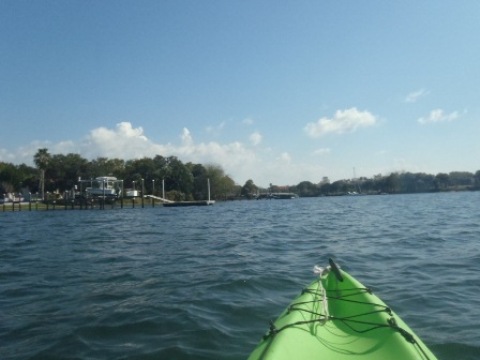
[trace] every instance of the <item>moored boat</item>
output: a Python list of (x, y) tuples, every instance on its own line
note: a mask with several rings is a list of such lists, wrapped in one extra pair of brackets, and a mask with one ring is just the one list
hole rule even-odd
[(120, 182), (116, 177), (108, 176), (101, 176), (103, 177), (98, 177), (92, 180), (83, 180), (83, 182), (90, 183), (90, 187), (87, 187), (85, 190), (87, 197), (116, 197), (120, 196), (121, 192)]

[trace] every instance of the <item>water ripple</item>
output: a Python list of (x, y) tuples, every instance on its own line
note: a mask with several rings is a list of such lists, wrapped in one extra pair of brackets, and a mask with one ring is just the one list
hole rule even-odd
[(343, 267), (370, 287), (402, 316), (430, 346), (440, 359), (480, 359), (480, 346), (478, 317), (480, 284), (479, 213), (480, 193), (453, 193), (391, 196), (322, 198), (285, 201), (252, 201), (221, 203), (205, 208), (154, 208), (99, 211), (67, 211), (2, 213), (0, 225), (0, 353), (3, 359), (45, 358), (94, 359), (219, 359), (244, 359), (268, 327), (268, 321), (276, 317), (311, 278), (314, 264), (324, 265), (328, 257), (334, 257)]

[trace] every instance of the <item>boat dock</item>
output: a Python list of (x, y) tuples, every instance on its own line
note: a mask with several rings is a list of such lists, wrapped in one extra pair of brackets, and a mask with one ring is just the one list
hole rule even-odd
[(145, 195), (145, 198), (148, 198), (161, 201), (164, 205), (174, 203), (174, 201), (166, 199), (165, 198), (152, 195)]
[(299, 197), (297, 194), (293, 193), (286, 193), (280, 192), (282, 193), (273, 193), (259, 194), (256, 196), (254, 197), (258, 200), (263, 199), (295, 199)]
[[(28, 202), (14, 198), (9, 201), (3, 201), (0, 207), (0, 212), (12, 211), (33, 210), (58, 210), (62, 209), (67, 210), (78, 210), (116, 208), (130, 207), (129, 202), (132, 208), (138, 207), (145, 208), (145, 199), (149, 199), (151, 203), (151, 207), (155, 207), (156, 203), (161, 206), (170, 207), (206, 206), (215, 204), (215, 200), (210, 200), (210, 182), (208, 178), (208, 200), (186, 201), (174, 201), (165, 198), (165, 192), (162, 191), (163, 196), (147, 195), (142, 196), (143, 190), (143, 183), (140, 197), (135, 189), (126, 192), (127, 195), (133, 194), (133, 196), (124, 197), (123, 180), (118, 180), (113, 177), (97, 177), (99, 178), (88, 180), (79, 180), (80, 184), (80, 191), (73, 190), (69, 196), (45, 201), (33, 201), (31, 196)], [(84, 184), (91, 185), (83, 189)]]
[(203, 200), (201, 201), (185, 201), (171, 202), (167, 202), (163, 204), (163, 206), (168, 207), (177, 207), (196, 206), (205, 206), (212, 205), (216, 202), (213, 200)]

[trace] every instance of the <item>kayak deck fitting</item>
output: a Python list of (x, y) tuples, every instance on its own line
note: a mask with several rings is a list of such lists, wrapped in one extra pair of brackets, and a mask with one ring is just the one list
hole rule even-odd
[(308, 286), (270, 326), (269, 330), (251, 354), (248, 360), (265, 359), (281, 360), (286, 359), (299, 359), (354, 360), (358, 359), (379, 360), (437, 360), (434, 355), (402, 319), (371, 291), (346, 272), (342, 270), (330, 259), (330, 265), (325, 269), (317, 268), (320, 276)]

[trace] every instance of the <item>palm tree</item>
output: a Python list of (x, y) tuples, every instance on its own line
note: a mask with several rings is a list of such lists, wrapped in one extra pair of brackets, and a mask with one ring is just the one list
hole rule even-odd
[(41, 148), (43, 149), (38, 149), (37, 153), (34, 156), (34, 162), (40, 172), (40, 186), (41, 196), (42, 200), (45, 200), (45, 171), (47, 168), (51, 159), (51, 155), (49, 153), (47, 148)]

